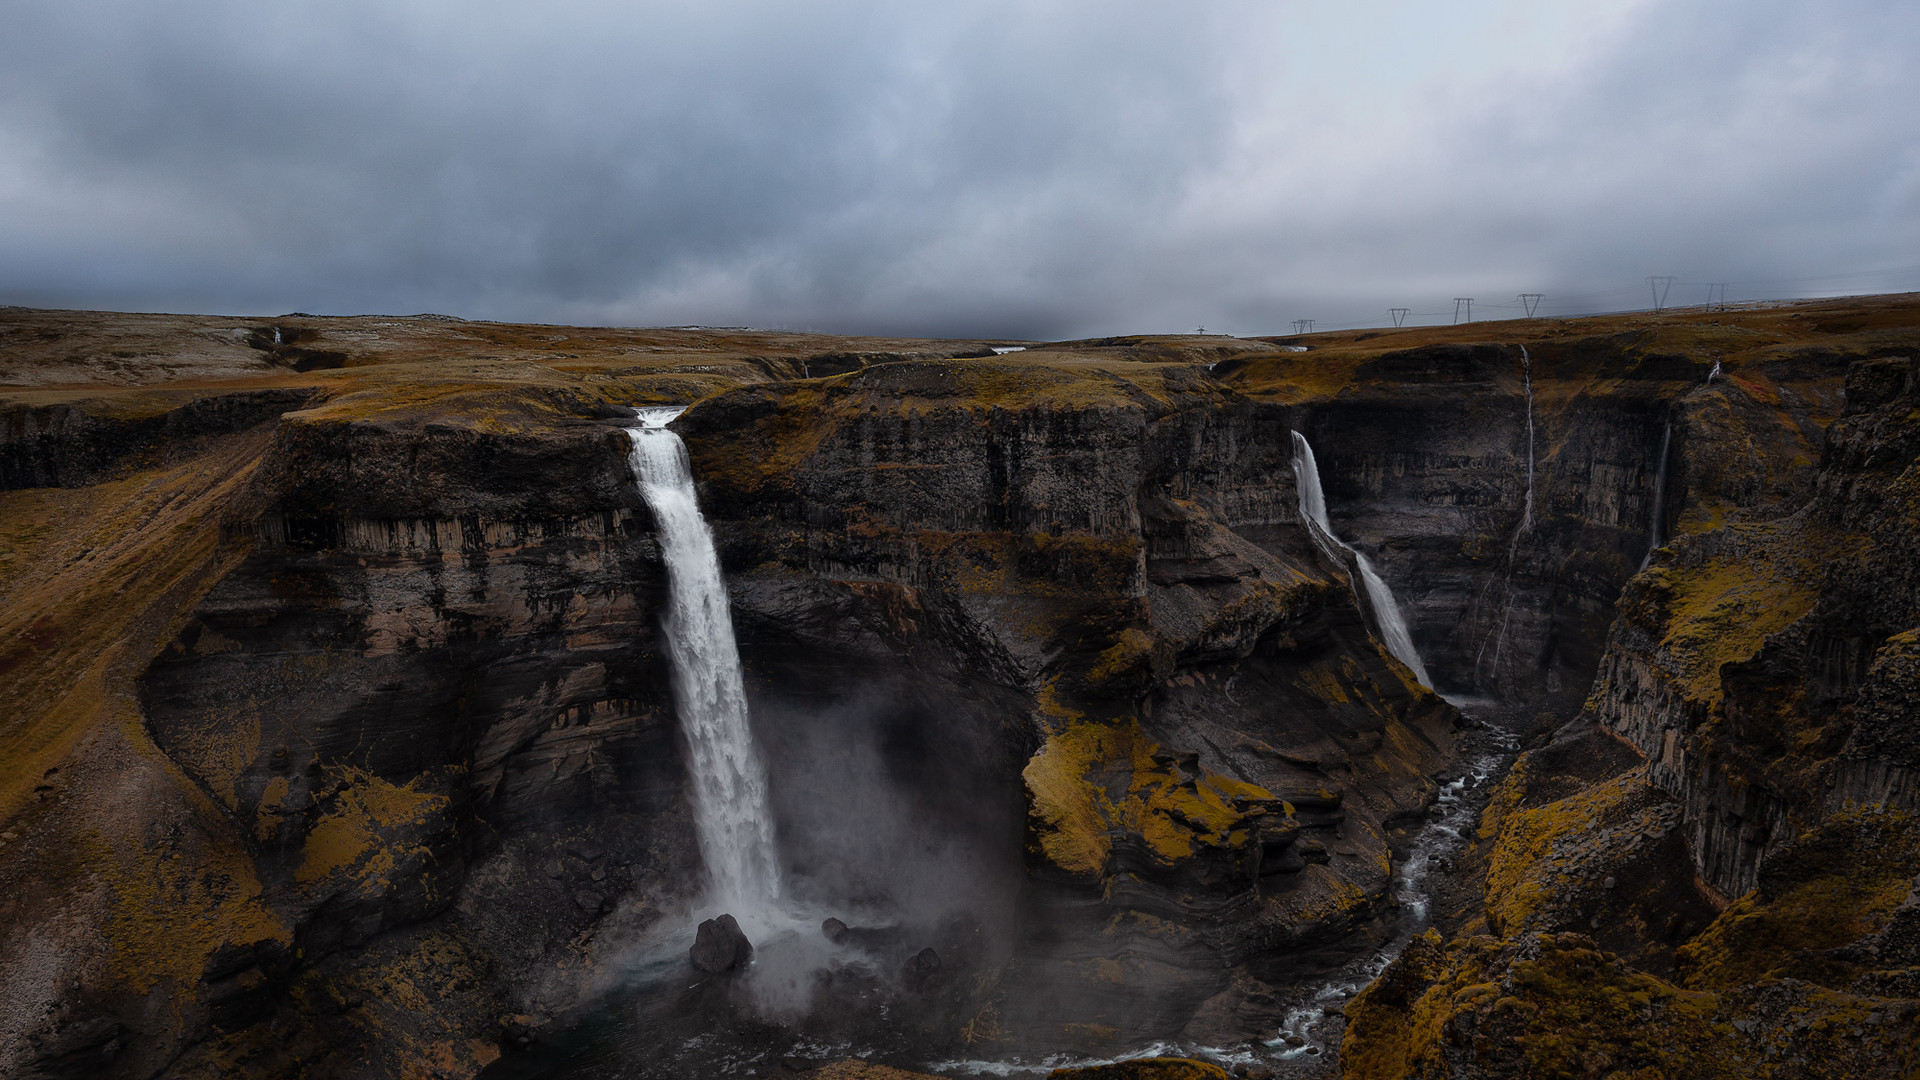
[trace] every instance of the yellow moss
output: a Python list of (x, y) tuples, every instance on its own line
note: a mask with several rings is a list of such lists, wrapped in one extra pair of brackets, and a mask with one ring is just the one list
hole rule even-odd
[(138, 746), (149, 746), (140, 728), (132, 680), (176, 632), (194, 603), (247, 554), (245, 545), (221, 543), (217, 524), (222, 513), (244, 494), (266, 436), (252, 434), (223, 441), (205, 457), (169, 469), (146, 472), (87, 488), (0, 492), (0, 555), (12, 569), (0, 576), (0, 689), (16, 707), (0, 726), (0, 822), (14, 815), (47, 769), (56, 766), (85, 733), (108, 721), (127, 728)]
[(1731, 1028), (1713, 1022), (1717, 999), (1711, 994), (1689, 993), (1631, 969), (1572, 935), (1542, 937), (1531, 959), (1515, 958), (1509, 945), (1486, 938), (1459, 939), (1442, 948), (1438, 934), (1430, 930), (1409, 948), (1390, 973), (1364, 990), (1348, 1007), (1349, 1024), (1342, 1046), (1343, 1075), (1351, 1080), (1390, 1080), (1451, 1075), (1449, 1061), (1476, 1062), (1482, 1050), (1500, 1049), (1516, 1056), (1517, 1076), (1598, 1076), (1611, 1065), (1624, 1069), (1612, 1075), (1723, 1078), (1751, 1076), (1753, 1066)]
[(1096, 663), (1088, 673), (1088, 682), (1098, 684), (1134, 670), (1150, 655), (1153, 642), (1151, 637), (1141, 630), (1130, 627), (1121, 632), (1114, 644), (1100, 654)]
[(403, 855), (424, 853), (424, 848), (396, 848), (393, 833), (424, 825), (446, 810), (449, 800), (445, 795), (414, 790), (420, 777), (399, 786), (361, 770), (350, 769), (345, 774), (347, 786), (340, 791), (330, 812), (316, 824), (307, 837), (296, 879), (307, 885), (339, 875), (347, 875), (371, 891), (383, 891), (391, 885), (390, 877)]
[[(1499, 833), (1487, 863), (1486, 906), (1489, 923), (1498, 933), (1517, 933), (1526, 928), (1528, 918), (1554, 897), (1558, 867), (1551, 855), (1555, 841), (1582, 833), (1604, 818), (1619, 816), (1621, 806), (1642, 792), (1645, 786), (1643, 770), (1635, 770), (1545, 806), (1516, 812), (1511, 808), (1516, 795), (1508, 795), (1499, 817)], [(1510, 776), (1503, 786), (1507, 792), (1525, 790), (1511, 786), (1524, 781)], [(1497, 792), (1493, 801), (1500, 802), (1503, 796)]]
[(1715, 705), (1721, 700), (1720, 669), (1724, 663), (1747, 660), (1760, 650), (1766, 639), (1804, 616), (1819, 599), (1821, 569), (1838, 556), (1839, 538), (1807, 535), (1776, 525), (1726, 527), (1745, 542), (1732, 547), (1728, 553), (1701, 566), (1678, 570), (1657, 567), (1655, 581), (1667, 588), (1669, 595), (1667, 629), (1661, 644), (1665, 653), (1679, 668), (1676, 683), (1690, 697)]
[[(1229, 1080), (1229, 1074), (1221, 1067), (1209, 1062), (1183, 1058), (1160, 1057), (1132, 1059), (1100, 1065), (1054, 1069), (1049, 1074), (1049, 1080)], [(1085, 1034), (1098, 1034), (1103, 1041), (1111, 1039), (1119, 1034), (1118, 1030), (1092, 1025), (1068, 1025), (1069, 1029)]]
[(262, 889), (248, 854), (220, 838), (191, 832), (179, 844), (144, 847), (135, 837), (105, 837), (96, 832), (79, 837), (82, 864), (109, 893), (110, 906), (103, 932), (112, 953), (112, 976), (135, 993), (144, 993), (163, 982), (189, 987), (199, 978), (209, 957), (224, 944), (291, 943), (292, 931), (262, 900)]
[(1350, 699), (1338, 673), (1326, 662), (1317, 662), (1304, 668), (1298, 676), (1298, 683), (1314, 696), (1331, 704), (1349, 704)]
[(1774, 861), (1800, 880), (1772, 896), (1752, 892), (1734, 902), (1702, 932), (1677, 952), (1688, 986), (1725, 990), (1768, 977), (1796, 974), (1795, 965), (1879, 931), (1910, 892), (1914, 868), (1920, 865), (1920, 820), (1905, 812), (1857, 808), (1843, 811), (1802, 836)]
[(1108, 829), (1113, 807), (1105, 792), (1091, 785), (1087, 779), (1095, 765), (1113, 755), (1107, 743), (1112, 730), (1095, 724), (1077, 723), (1048, 739), (1023, 770), (1035, 831), (1045, 856), (1059, 867), (1073, 873), (1097, 874), (1103, 871), (1112, 846)]
[(1249, 834), (1238, 827), (1247, 813), (1234, 805), (1235, 800), (1269, 801), (1273, 796), (1261, 787), (1208, 773), (1189, 777), (1176, 765), (1161, 763), (1162, 749), (1143, 735), (1135, 719), (1111, 725), (1078, 720), (1049, 738), (1024, 769), (1034, 833), (1043, 854), (1056, 865), (1073, 873), (1096, 874), (1103, 872), (1117, 837), (1136, 837), (1157, 860), (1169, 865), (1192, 856), (1198, 846), (1244, 847)]

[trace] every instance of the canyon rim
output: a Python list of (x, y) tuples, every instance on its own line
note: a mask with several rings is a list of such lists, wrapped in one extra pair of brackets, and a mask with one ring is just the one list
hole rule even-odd
[(857, 1076), (859, 1068), (973, 1077), (1088, 1066), (1115, 1075), (1429, 1077), (1914, 1077), (1920, 1064), (1920, 297), (1906, 295), (1271, 338), (1177, 335), (1053, 342), (857, 338), (738, 330), (623, 330), (381, 317), (236, 318), (0, 309), (0, 1066), (23, 1077)]

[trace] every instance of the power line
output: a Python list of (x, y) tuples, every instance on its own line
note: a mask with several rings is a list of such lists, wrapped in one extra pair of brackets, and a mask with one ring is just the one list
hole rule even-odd
[[(1631, 287), (1575, 294), (1552, 293), (1554, 312), (1546, 312), (1547, 294), (1517, 294), (1514, 301), (1506, 303), (1489, 302), (1477, 305), (1484, 309), (1526, 311), (1533, 317), (1560, 318), (1630, 314), (1647, 311), (1664, 312), (1671, 297), (1671, 288), (1682, 279), (1670, 274), (1644, 277), (1641, 288), (1655, 306), (1651, 309), (1621, 302), (1639, 290)], [(1706, 310), (1728, 310), (1737, 305), (1813, 298), (1823, 291), (1814, 289), (1766, 294), (1749, 287), (1836, 282), (1904, 275), (1920, 275), (1920, 264), (1905, 266), (1811, 276), (1708, 283), (1689, 282), (1689, 288), (1696, 284), (1708, 286)], [(1438, 321), (1450, 318), (1456, 323), (1471, 321), (1474, 298), (1456, 297), (1453, 309), (1415, 310), (1408, 307), (1388, 308), (1388, 323), (1365, 319), (1331, 324), (1328, 331), (1353, 330), (1414, 325), (1445, 325)], [(1538, 297), (1529, 310), (1527, 302), (1533, 295)]]
[(1663, 276), (1648, 276), (1646, 280), (1653, 298), (1653, 311), (1657, 314), (1663, 310), (1668, 292), (1677, 278), (1670, 275)]
[(1533, 318), (1538, 305), (1544, 297), (1544, 293), (1521, 293), (1517, 298), (1521, 303), (1525, 310), (1526, 317)]
[(1310, 319), (1295, 319), (1293, 325), (1295, 334), (1312, 333), (1314, 325), (1314, 320)]

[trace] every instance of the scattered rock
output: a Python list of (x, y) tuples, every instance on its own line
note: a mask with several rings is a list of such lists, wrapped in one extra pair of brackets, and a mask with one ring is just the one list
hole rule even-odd
[(499, 1020), (501, 1029), (500, 1042), (502, 1049), (511, 1051), (524, 1049), (533, 1045), (537, 1040), (539, 1022), (535, 1017), (525, 1014), (502, 1015)]
[(829, 917), (822, 922), (822, 932), (828, 941), (838, 945), (845, 942), (849, 934), (849, 927), (844, 922), (837, 918)]
[(690, 957), (695, 967), (709, 973), (721, 973), (747, 964), (752, 959), (753, 947), (732, 915), (723, 914), (699, 924), (695, 942), (690, 951)]
[(928, 947), (916, 954), (908, 960), (903, 970), (903, 980), (915, 990), (923, 989), (936, 978), (941, 967), (941, 960), (935, 949)]

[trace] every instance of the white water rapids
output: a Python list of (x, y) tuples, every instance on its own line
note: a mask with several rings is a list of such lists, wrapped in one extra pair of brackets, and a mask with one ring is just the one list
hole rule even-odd
[(630, 466), (643, 497), (655, 516), (662, 559), (668, 572), (670, 597), (665, 628), (677, 709), (690, 754), (696, 832), (709, 879), (708, 903), (743, 916), (768, 912), (782, 896), (766, 770), (753, 744), (738, 651), (712, 534), (699, 510), (685, 446), (666, 425), (684, 410), (679, 408), (638, 409), (638, 424), (630, 429)]
[(1300, 432), (1292, 431), (1294, 453), (1292, 461), (1299, 498), (1299, 509), (1315, 541), (1332, 560), (1343, 562), (1335, 549), (1352, 555), (1383, 642), (1391, 654), (1412, 670), (1422, 685), (1431, 683), (1393, 594), (1366, 557), (1343, 542), (1332, 531), (1312, 446)]

